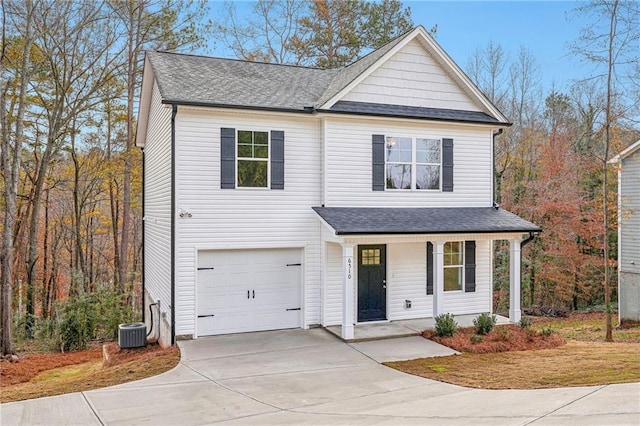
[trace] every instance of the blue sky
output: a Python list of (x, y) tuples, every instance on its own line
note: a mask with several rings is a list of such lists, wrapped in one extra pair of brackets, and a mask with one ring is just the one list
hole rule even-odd
[[(570, 54), (570, 46), (578, 40), (581, 28), (589, 23), (584, 16), (576, 15), (573, 11), (584, 1), (535, 1), (487, 1), (483, 0), (469, 1), (430, 1), (404, 1), (403, 5), (411, 7), (413, 20), (416, 25), (420, 24), (429, 29), (437, 24), (438, 28), (436, 39), (455, 61), (464, 69), (477, 48), (484, 48), (490, 40), (501, 45), (510, 58), (515, 58), (522, 45), (530, 51), (539, 65), (543, 88), (548, 92), (553, 86), (558, 91), (566, 91), (572, 82), (586, 77), (594, 73), (593, 66), (581, 64), (578, 58)], [(221, 43), (217, 43), (212, 53), (216, 56), (232, 57), (232, 54), (224, 49)], [(239, 12), (251, 8), (250, 2), (237, 3)], [(211, 2), (211, 9), (216, 9), (221, 3)]]
[(532, 53), (539, 65), (544, 88), (549, 89), (555, 84), (556, 90), (563, 90), (572, 80), (584, 78), (593, 72), (592, 66), (581, 64), (578, 58), (570, 54), (570, 48), (579, 38), (581, 28), (587, 24), (585, 18), (572, 13), (581, 2), (571, 1), (407, 1), (403, 3), (411, 8), (415, 24), (421, 24), (428, 29), (437, 24), (438, 28), (436, 39), (455, 61), (465, 70), (469, 59), (478, 47), (484, 48), (490, 40), (501, 45), (509, 56), (514, 59), (522, 45)]

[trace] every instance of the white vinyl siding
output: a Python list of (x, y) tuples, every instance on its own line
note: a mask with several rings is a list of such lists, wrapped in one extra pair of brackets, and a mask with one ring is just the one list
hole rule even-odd
[(456, 315), (473, 314), (487, 312), (491, 309), (492, 305), (491, 259), (491, 242), (488, 240), (480, 240), (476, 242), (476, 292), (444, 292), (444, 301), (443, 306), (444, 312), (452, 313)]
[(341, 100), (350, 101), (450, 109), (476, 111), (481, 110), (452, 78), (444, 72), (440, 66), (418, 41), (413, 40), (344, 96)]
[[(390, 320), (398, 320), (431, 317), (433, 310), (433, 295), (426, 295), (426, 242), (422, 243), (400, 243), (387, 245), (387, 263), (388, 311)], [(405, 308), (405, 300), (411, 300), (412, 307), (409, 309)]]
[[(190, 211), (192, 218), (177, 218), (177, 290), (176, 333), (189, 335), (195, 332), (195, 308), (196, 250), (205, 250), (304, 247), (304, 302), (302, 307), (304, 326), (320, 324), (320, 252), (319, 243), (320, 223), (311, 208), (320, 204), (320, 176), (319, 125), (317, 119), (278, 114), (259, 114), (255, 112), (226, 112), (221, 110), (180, 107), (176, 119), (177, 159), (177, 188), (176, 209)], [(285, 189), (281, 191), (245, 188), (233, 190), (220, 190), (220, 131), (222, 127), (250, 130), (279, 129), (285, 132)]]
[(619, 269), (624, 272), (632, 272), (640, 275), (640, 150), (622, 160), (622, 164), (620, 186), (621, 203), (620, 222), (621, 231), (620, 240), (620, 261)]
[(343, 282), (344, 278), (343, 269), (342, 246), (334, 243), (326, 243), (326, 265), (324, 297), (324, 317), (323, 326), (338, 325), (342, 323), (343, 293)]
[(145, 210), (144, 225), (145, 229), (144, 248), (145, 287), (152, 299), (150, 303), (161, 299), (160, 310), (170, 316), (171, 302), (171, 109), (163, 107), (161, 103), (161, 98), (157, 85), (154, 83), (144, 151), (145, 163)]
[(622, 160), (619, 184), (620, 210), (619, 215), (620, 221), (619, 228), (619, 315), (622, 320), (640, 321), (640, 150)]
[[(333, 207), (481, 207), (491, 206), (492, 201), (492, 134), (489, 128), (469, 125), (433, 124), (395, 120), (382, 120), (362, 118), (327, 117), (325, 121), (326, 147), (326, 205)], [(392, 190), (372, 191), (372, 136), (375, 134), (395, 136), (414, 135), (437, 138), (453, 138), (454, 162), (453, 172), (454, 188), (453, 192), (424, 191), (398, 191)]]

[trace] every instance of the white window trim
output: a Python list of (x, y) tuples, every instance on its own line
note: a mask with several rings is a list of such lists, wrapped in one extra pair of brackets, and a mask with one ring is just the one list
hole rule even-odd
[[(385, 135), (385, 162), (384, 173), (385, 191), (402, 191), (404, 192), (411, 191), (424, 192), (422, 191), (442, 192), (442, 186), (443, 154), (443, 137), (403, 135)], [(437, 166), (440, 168), (439, 189), (416, 189), (417, 165), (425, 166), (436, 165), (436, 163), (417, 163), (417, 139), (428, 139), (439, 140), (440, 146), (440, 161)], [(386, 156), (386, 148), (387, 138), (410, 138), (412, 142), (412, 158), (410, 163), (404, 162), (397, 162), (387, 161)], [(387, 164), (398, 165), (404, 165), (409, 164), (411, 168), (411, 188), (407, 189), (401, 188), (387, 188)]]
[[(465, 267), (466, 263), (465, 262), (465, 241), (447, 241), (443, 246), (443, 252), (445, 257), (447, 255), (444, 251), (444, 247), (448, 243), (456, 243), (456, 242), (460, 244), (461, 254), (461, 259), (462, 263), (459, 265), (447, 265), (443, 263), (443, 277), (445, 276), (444, 271), (446, 269), (461, 268), (462, 272), (461, 277), (460, 289), (456, 290), (447, 290), (443, 288), (444, 292), (449, 294), (456, 293), (465, 293), (465, 272), (466, 274)], [(443, 283), (444, 286), (444, 280)]]
[[(245, 190), (258, 190), (262, 191), (266, 190), (270, 190), (271, 186), (270, 177), (271, 179), (271, 163), (270, 159), (271, 155), (271, 131), (262, 129), (255, 129), (244, 128), (236, 130), (235, 155), (235, 173), (236, 189)], [(260, 132), (267, 134), (267, 148), (268, 154), (267, 158), (262, 158), (258, 159), (254, 158), (239, 157), (238, 153), (239, 139), (239, 133), (242, 131), (249, 131), (253, 133)], [(241, 186), (239, 180), (239, 168), (238, 161), (265, 161), (267, 164), (267, 181), (265, 187), (259, 187)]]

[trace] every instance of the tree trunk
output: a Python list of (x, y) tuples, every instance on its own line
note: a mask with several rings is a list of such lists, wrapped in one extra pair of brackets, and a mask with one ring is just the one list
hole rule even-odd
[(612, 80), (614, 68), (614, 41), (616, 34), (618, 0), (614, 0), (610, 17), (610, 26), (608, 42), (608, 61), (607, 84), (606, 118), (605, 131), (605, 143), (603, 163), (603, 187), (604, 243), (604, 293), (606, 312), (606, 334), (605, 339), (608, 343), (613, 341), (612, 332), (612, 314), (609, 263), (609, 217), (608, 194), (608, 160), (611, 141), (611, 130), (612, 114), (611, 110), (612, 98)]
[[(33, 15), (33, 4), (31, 0), (25, 0), (25, 30), (22, 57), (18, 110), (15, 119), (16, 126), (13, 147), (10, 142), (9, 121), (7, 116), (6, 101), (6, 93), (7, 83), (4, 78), (0, 87), (0, 112), (2, 164), (4, 170), (5, 188), (5, 212), (1, 260), (0, 319), (1, 326), (0, 343), (0, 351), (2, 355), (15, 353), (12, 340), (12, 324), (13, 318), (12, 295), (12, 287), (14, 279), (14, 228), (17, 215), (17, 209), (16, 204), (24, 124), (23, 119), (26, 107), (26, 100), (27, 86), (30, 79), (30, 56), (33, 37), (31, 30)], [(4, 73), (6, 61), (5, 54), (5, 49), (7, 45), (5, 32), (6, 24), (6, 14), (5, 5), (2, 4), (2, 52), (0, 60), (0, 72)]]

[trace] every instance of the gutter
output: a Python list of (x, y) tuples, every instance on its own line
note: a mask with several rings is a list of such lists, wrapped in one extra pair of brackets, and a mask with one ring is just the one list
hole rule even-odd
[(497, 197), (497, 183), (495, 173), (495, 153), (496, 137), (500, 135), (504, 132), (503, 128), (499, 128), (496, 132), (493, 133), (492, 142), (492, 170), (493, 180), (492, 178), (493, 184), (493, 195), (492, 193), (494, 203), (497, 205), (498, 202)]
[(171, 245), (171, 269), (171, 307), (171, 347), (175, 344), (175, 269), (175, 246), (176, 224), (176, 208), (175, 191), (176, 183), (175, 171), (176, 167), (175, 152), (175, 120), (178, 109), (178, 104), (172, 104), (171, 127)]

